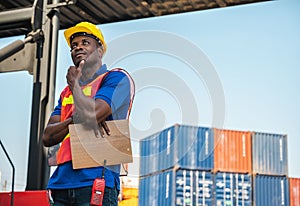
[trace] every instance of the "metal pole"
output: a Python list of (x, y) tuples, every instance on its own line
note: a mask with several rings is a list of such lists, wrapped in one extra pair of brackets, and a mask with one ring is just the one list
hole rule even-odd
[(15, 173), (15, 169), (14, 165), (9, 156), (0, 138), (0, 144), (5, 154), (11, 165), (13, 172), (12, 177), (12, 181), (11, 196), (11, 201), (10, 205), (13, 206), (14, 204), (14, 185)]
[[(28, 173), (26, 190), (45, 189), (49, 179), (50, 171), (47, 159), (46, 149), (43, 145), (41, 138), (46, 121), (44, 120), (49, 117), (53, 108), (54, 102), (55, 82), (57, 54), (58, 31), (60, 26), (59, 19), (59, 9), (54, 8), (50, 10), (52, 11), (46, 10), (47, 16), (43, 17), (48, 19), (43, 26), (45, 42), (37, 45), (43, 45), (43, 49), (38, 50), (37, 54), (37, 65), (35, 73), (35, 79), (33, 91), (32, 108), (31, 128), (30, 133), (30, 144), (28, 166)], [(44, 51), (44, 55), (39, 55), (39, 51)], [(48, 0), (44, 0), (45, 7)], [(58, 1), (54, 0), (54, 4)]]
[(33, 87), (32, 107), (31, 122), (30, 132), (29, 151), (27, 182), (26, 190), (34, 190), (41, 189), (40, 187), (41, 173), (41, 163), (40, 165), (41, 160), (39, 148), (38, 133), (39, 135), (39, 117), (40, 107), (41, 85), (42, 87), (40, 80), (39, 82), (40, 74), (41, 59), (42, 51), (43, 47), (41, 42), (37, 43), (37, 59), (36, 78), (36, 82), (34, 82)]
[[(60, 28), (59, 13), (59, 8), (55, 8), (50, 11), (51, 15), (50, 16), (52, 24), (51, 33), (49, 33), (50, 37), (49, 52), (50, 56), (49, 57), (50, 66), (49, 67), (49, 76), (48, 74), (49, 79), (46, 86), (44, 87), (47, 87), (47, 92), (46, 96), (45, 101), (42, 101), (42, 110), (41, 123), (40, 121), (41, 127), (41, 136), (44, 129), (45, 124), (47, 120), (50, 116), (52, 111), (53, 111), (54, 105), (55, 92), (56, 78), (57, 55), (58, 39), (58, 33)], [(41, 146), (41, 148), (44, 152), (43, 157), (43, 178), (43, 183), (44, 187), (46, 187), (48, 183), (50, 172), (50, 171), (47, 158), (47, 149), (49, 149), (43, 146), (42, 142), (40, 142)], [(53, 3), (54, 4), (58, 3), (58, 1), (54, 0)]]
[[(40, 81), (41, 75), (41, 63), (43, 56), (44, 42), (44, 38), (36, 40), (37, 49), (36, 52), (36, 69), (34, 73), (33, 93), (32, 100), (31, 123), (30, 130), (29, 151), (28, 158), (28, 162), (27, 181), (26, 190), (36, 190), (43, 189), (41, 185), (42, 179), (42, 152), (40, 148), (39, 133), (40, 135), (40, 120), (41, 102), (41, 98), (42, 82)], [(35, 0), (35, 8), (36, 6), (35, 12), (32, 18), (32, 27), (35, 29), (43, 29), (42, 23), (45, 19), (45, 2), (47, 5), (47, 0)]]

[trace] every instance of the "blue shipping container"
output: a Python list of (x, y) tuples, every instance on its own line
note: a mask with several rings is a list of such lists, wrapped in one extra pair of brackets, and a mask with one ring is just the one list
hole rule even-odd
[(253, 174), (272, 175), (278, 176), (283, 175), (288, 175), (288, 167), (287, 136), (285, 135), (274, 134), (254, 132), (252, 135), (252, 170)]
[(188, 169), (209, 170), (213, 170), (213, 139), (213, 130), (208, 128), (180, 125), (175, 125), (160, 132), (145, 138), (140, 141), (140, 176), (143, 176), (156, 173), (171, 168), (176, 167)]
[(158, 169), (158, 158), (159, 154), (158, 150), (159, 146), (158, 141), (158, 134), (157, 134), (147, 138), (140, 142), (140, 173), (141, 175), (150, 174), (156, 172)]
[(279, 176), (255, 175), (257, 176), (252, 177), (254, 178), (253, 182), (254, 186), (253, 191), (253, 201), (255, 206), (288, 206), (289, 204), (289, 190), (288, 181), (287, 177)]
[(214, 198), (215, 204), (217, 206), (227, 206), (231, 205), (240, 206), (251, 206), (252, 204), (252, 190), (251, 175), (246, 174), (232, 173), (226, 173), (220, 172), (215, 174), (214, 181), (214, 186), (215, 194)]
[(195, 170), (176, 169), (173, 169), (140, 178), (139, 193), (139, 206), (191, 206), (195, 205), (208, 206), (213, 206), (213, 193), (212, 189), (213, 185), (213, 176), (211, 172)]
[(177, 149), (177, 153), (175, 161), (178, 167), (183, 168), (189, 169), (208, 170), (213, 170), (214, 154), (213, 152), (214, 148), (214, 142), (213, 129), (206, 128), (202, 127), (180, 126), (178, 129), (178, 135), (177, 142), (178, 140)]
[(157, 140), (159, 149), (158, 152), (158, 162), (157, 171), (160, 171), (173, 167), (174, 163), (174, 152), (176, 149), (176, 143), (175, 139), (177, 131), (177, 127), (171, 127), (169, 128), (164, 130), (160, 132)]

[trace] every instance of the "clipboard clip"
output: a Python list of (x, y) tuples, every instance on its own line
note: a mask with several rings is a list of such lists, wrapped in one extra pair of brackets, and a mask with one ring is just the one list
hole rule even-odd
[(104, 179), (104, 175), (106, 167), (106, 159), (104, 159), (104, 161), (102, 173), (102, 179)]

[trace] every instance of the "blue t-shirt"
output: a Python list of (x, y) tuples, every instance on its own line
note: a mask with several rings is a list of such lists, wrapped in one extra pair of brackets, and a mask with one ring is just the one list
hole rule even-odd
[[(117, 71), (112, 71), (104, 78), (100, 87), (94, 98), (95, 99), (101, 99), (105, 101), (110, 105), (112, 110), (112, 114), (106, 119), (109, 120), (126, 119), (128, 109), (130, 102), (130, 83), (128, 77), (123, 72)], [(74, 170), (72, 167), (72, 160), (63, 164), (58, 165), (56, 169), (49, 180), (47, 188), (52, 189), (62, 189), (83, 187), (88, 186), (92, 186), (94, 179), (102, 176), (103, 167), (88, 168), (82, 169), (78, 169)], [(120, 165), (116, 165), (112, 166), (106, 166), (104, 175), (107, 187), (113, 188), (116, 186), (119, 191), (120, 189), (120, 182), (119, 178), (120, 170)], [(105, 64), (95, 73), (94, 77), (89, 80), (84, 82), (80, 82), (81, 85), (85, 85), (93, 80), (98, 76), (108, 71)], [(61, 106), (62, 100), (58, 99), (58, 104), (55, 108), (51, 116), (61, 114)]]

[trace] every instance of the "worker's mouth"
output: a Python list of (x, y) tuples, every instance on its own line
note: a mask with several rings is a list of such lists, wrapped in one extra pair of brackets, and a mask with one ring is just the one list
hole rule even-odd
[(78, 66), (80, 62), (80, 61), (84, 59), (85, 61), (86, 57), (84, 54), (80, 53), (78, 54), (76, 54), (73, 59), (75, 65)]
[(86, 54), (82, 53), (77, 53), (79, 54), (75, 54), (75, 58), (81, 58)]

